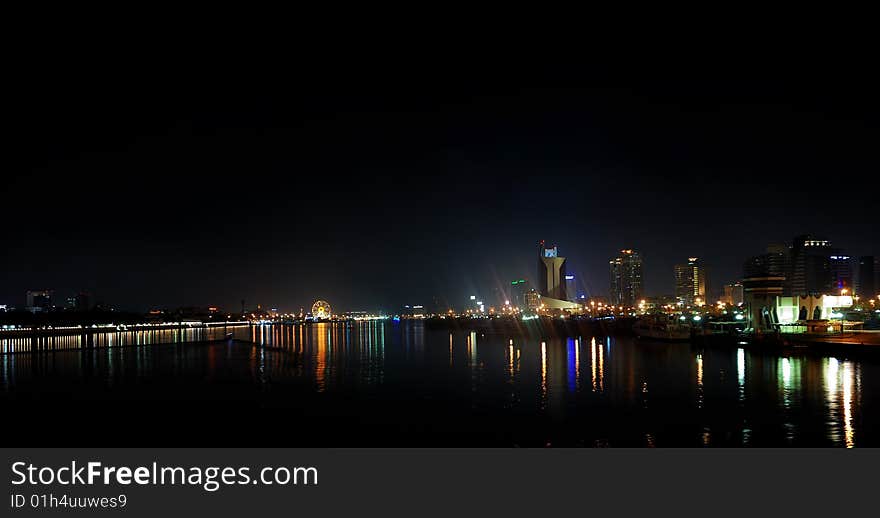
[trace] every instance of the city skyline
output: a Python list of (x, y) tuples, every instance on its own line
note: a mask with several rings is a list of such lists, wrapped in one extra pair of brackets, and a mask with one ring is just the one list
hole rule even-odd
[[(697, 298), (703, 303), (711, 303), (726, 298), (725, 286), (739, 282), (745, 277), (763, 275), (787, 275), (785, 293), (792, 292), (791, 279), (805, 274), (795, 271), (794, 275), (787, 269), (792, 267), (790, 255), (797, 249), (799, 240), (810, 238), (806, 233), (790, 239), (791, 245), (775, 243), (768, 244), (766, 253), (744, 259), (739, 276), (719, 281), (712, 277), (713, 268), (707, 268), (706, 262), (700, 258), (688, 257), (687, 264), (675, 263), (670, 269), (667, 281), (671, 280), (672, 289), (668, 291), (652, 291), (644, 289), (643, 255), (641, 250), (625, 249), (617, 251), (618, 261), (629, 254), (635, 254), (639, 263), (638, 286), (633, 293), (631, 306), (637, 306), (639, 299), (665, 297), (682, 301), (691, 306)], [(0, 302), (9, 308), (26, 309), (35, 306), (82, 310), (90, 305), (126, 311), (143, 312), (155, 309), (220, 306), (228, 313), (237, 313), (238, 304), (246, 302), (250, 309), (278, 307), (290, 312), (309, 305), (321, 296), (300, 295), (296, 302), (254, 300), (246, 297), (227, 303), (210, 300), (198, 303), (186, 302), (124, 306), (98, 298), (94, 300), (88, 289), (68, 290), (42, 287), (26, 290), (25, 304), (17, 303), (15, 299)], [(546, 297), (553, 297), (550, 291), (554, 285), (566, 289), (577, 275), (565, 273), (569, 258), (559, 256), (555, 282), (543, 287), (547, 280), (540, 277), (553, 269), (546, 263), (557, 259), (558, 245), (550, 247), (542, 239), (539, 243), (539, 258), (537, 272), (519, 276), (528, 283), (530, 278), (537, 282), (538, 292)], [(479, 297), (488, 301), (486, 305), (502, 305), (505, 298), (514, 298), (509, 282), (503, 280), (501, 286), (481, 286), (469, 291), (462, 291), (459, 298), (446, 298), (435, 295), (425, 298), (413, 297), (433, 307), (462, 308), (467, 306), (472, 293), (479, 293)], [(612, 281), (603, 287), (593, 288), (594, 284), (587, 281), (583, 295), (588, 299), (609, 299), (621, 301), (615, 294), (612, 259)], [(846, 270), (850, 283), (845, 287), (852, 290), (862, 278), (858, 273), (859, 263), (876, 256), (846, 256), (838, 256), (849, 260)], [(347, 311), (372, 310), (394, 310), (404, 305), (404, 300), (385, 304), (367, 303), (356, 307), (342, 302)], [(843, 253), (841, 247), (833, 246), (831, 241), (823, 239), (813, 242), (829, 253)], [(32, 304), (32, 296), (47, 297), (44, 292), (57, 297), (50, 303)], [(577, 300), (577, 295), (554, 293), (564, 300)], [(690, 293), (683, 295), (682, 281), (691, 286)], [(864, 285), (873, 287), (876, 280), (869, 280)], [(830, 287), (824, 290), (829, 293), (840, 291)], [(824, 291), (813, 287), (814, 292)]]

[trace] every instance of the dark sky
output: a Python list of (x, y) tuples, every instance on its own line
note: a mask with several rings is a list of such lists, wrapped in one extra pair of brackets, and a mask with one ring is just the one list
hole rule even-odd
[(513, 59), (380, 59), (374, 56), (345, 60), (295, 57), (281, 62), (204, 61), (197, 53), (173, 59), (145, 54), (121, 59), (67, 55), (23, 65), (10, 98), (10, 155), (3, 182), (4, 242), (0, 278), (0, 304), (23, 305), (27, 288), (54, 288), (59, 299), (83, 287), (119, 308), (216, 304), (237, 309), (240, 300), (293, 310), (325, 297), (339, 310), (394, 308), (406, 303), (429, 303), (433, 295), (459, 306), (471, 292), (484, 297), (513, 278), (534, 277), (536, 241), (555, 242), (589, 292), (604, 296), (608, 289), (608, 260), (620, 248), (636, 248), (644, 254), (646, 290), (652, 295), (673, 293), (672, 265), (691, 255), (705, 259), (715, 288), (740, 276), (743, 259), (800, 233), (820, 234), (853, 255), (877, 254), (878, 83), (851, 66), (786, 70), (774, 67), (671, 71), (597, 67), (578, 61), (528, 63)]

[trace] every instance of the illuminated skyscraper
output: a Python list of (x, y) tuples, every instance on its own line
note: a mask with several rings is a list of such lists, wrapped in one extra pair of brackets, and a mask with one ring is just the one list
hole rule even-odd
[(674, 266), (675, 282), (675, 294), (677, 301), (687, 306), (701, 305), (707, 303), (707, 281), (706, 270), (697, 257), (689, 257), (687, 264), (679, 264)]
[(566, 289), (564, 281), (566, 273), (565, 268), (565, 258), (558, 256), (558, 251), (556, 245), (552, 248), (545, 248), (542, 240), (539, 250), (538, 275), (538, 290), (542, 296), (562, 300), (566, 300)]
[(642, 259), (637, 251), (630, 249), (623, 249), (619, 256), (610, 260), (610, 298), (613, 305), (633, 306), (643, 297), (643, 284)]
[(526, 307), (529, 311), (533, 311), (537, 310), (541, 303), (541, 297), (539, 293), (534, 289), (530, 289), (525, 293)]

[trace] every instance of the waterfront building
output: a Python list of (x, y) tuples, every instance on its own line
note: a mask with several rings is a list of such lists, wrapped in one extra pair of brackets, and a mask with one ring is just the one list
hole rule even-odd
[(816, 321), (823, 321), (843, 318), (842, 309), (848, 308), (853, 305), (853, 297), (849, 295), (827, 295), (817, 296), (809, 295), (807, 296), (783, 296), (777, 297), (773, 312), (778, 324), (791, 324), (799, 322)]
[(610, 274), (610, 302), (615, 305), (629, 307), (634, 307), (643, 295), (643, 277), (642, 258), (637, 251), (630, 249), (622, 249), (618, 257), (609, 260)]
[(26, 294), (26, 307), (28, 311), (35, 312), (42, 312), (49, 311), (52, 307), (52, 300), (53, 290), (28, 290)]
[(783, 284), (785, 280), (785, 276), (761, 276), (742, 279), (747, 328), (751, 329), (757, 334), (773, 331), (777, 320), (774, 310), (777, 302), (777, 297), (783, 296)]
[(674, 266), (676, 297), (677, 301), (686, 306), (705, 305), (707, 300), (707, 279), (705, 266), (695, 257), (689, 257), (687, 264), (679, 264)]
[(542, 297), (549, 297), (564, 300), (567, 298), (566, 293), (566, 287), (564, 283), (566, 272), (565, 257), (559, 256), (557, 247), (545, 248), (542, 241), (539, 251), (538, 272), (538, 289)]

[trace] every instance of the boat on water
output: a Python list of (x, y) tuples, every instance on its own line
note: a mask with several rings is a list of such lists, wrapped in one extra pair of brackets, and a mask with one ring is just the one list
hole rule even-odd
[(691, 328), (689, 325), (672, 320), (668, 318), (658, 317), (646, 317), (638, 320), (633, 326), (633, 332), (640, 338), (655, 340), (683, 342), (690, 341), (691, 337)]

